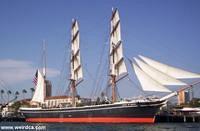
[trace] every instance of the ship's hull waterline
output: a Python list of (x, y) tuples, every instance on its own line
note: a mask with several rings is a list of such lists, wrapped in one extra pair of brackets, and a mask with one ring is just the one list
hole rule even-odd
[(140, 102), (135, 103), (131, 103), (113, 104), (101, 105), (82, 107), (69, 108), (39, 109), (34, 110), (32, 109), (25, 108), (20, 110), (22, 114), (26, 117), (26, 121), (29, 122), (56, 122), (77, 123), (154, 123), (154, 119), (156, 114), (159, 110), (161, 106), (165, 105), (165, 101), (156, 101), (152, 102), (146, 102), (138, 103)]

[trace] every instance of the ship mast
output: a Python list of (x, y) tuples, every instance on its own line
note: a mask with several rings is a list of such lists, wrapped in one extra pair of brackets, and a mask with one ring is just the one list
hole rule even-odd
[(121, 79), (119, 78), (127, 74), (127, 71), (126, 66), (124, 61), (122, 45), (121, 35), (120, 22), (119, 13), (117, 9), (112, 9), (111, 25), (110, 40), (110, 74), (110, 78), (112, 90), (112, 101), (113, 103), (117, 101), (116, 90), (116, 85), (117, 79)]
[(43, 44), (42, 51), (42, 72), (38, 69), (37, 69), (34, 80), (33, 81), (35, 85), (35, 91), (31, 100), (31, 102), (44, 103), (44, 99), (45, 99), (47, 95), (46, 90), (47, 87), (45, 86), (47, 86), (46, 81), (47, 83), (46, 76), (46, 44), (44, 39), (42, 43)]
[(80, 53), (79, 40), (80, 42), (79, 37), (79, 31), (78, 24), (77, 20), (73, 19), (72, 21), (71, 36), (71, 51), (70, 68), (71, 73), (70, 76), (70, 85), (72, 96), (71, 95), (72, 99), (72, 106), (75, 107), (76, 105), (76, 100), (75, 102), (76, 94), (76, 88), (77, 84), (79, 84), (83, 77), (81, 62), (80, 57)]
[(44, 39), (43, 42), (43, 57), (42, 55), (43, 59), (43, 74), (45, 80), (46, 78), (46, 43)]
[(44, 86), (43, 91), (44, 89), (43, 93), (44, 91), (44, 98), (47, 96), (46, 89), (47, 91), (46, 87), (47, 89), (46, 85), (47, 87), (46, 82), (46, 43), (44, 39), (43, 42), (43, 55), (42, 53), (43, 57), (42, 55), (43, 63), (43, 70), (42, 70), (44, 81)]

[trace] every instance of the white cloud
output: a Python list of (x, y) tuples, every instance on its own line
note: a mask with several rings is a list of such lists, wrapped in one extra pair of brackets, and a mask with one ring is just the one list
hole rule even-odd
[[(3, 59), (5, 60), (0, 60), (0, 79), (5, 81), (5, 82), (10, 84), (14, 84), (22, 82), (26, 80), (30, 80), (33, 79), (34, 75), (35, 75), (36, 69), (33, 65), (32, 62), (28, 61), (17, 60), (9, 59)], [(59, 75), (59, 71), (55, 69), (51, 68), (47, 68), (48, 77), (54, 77), (58, 75)]]
[(47, 72), (47, 77), (54, 77), (59, 75), (61, 73), (57, 70), (52, 68), (47, 68), (46, 74)]

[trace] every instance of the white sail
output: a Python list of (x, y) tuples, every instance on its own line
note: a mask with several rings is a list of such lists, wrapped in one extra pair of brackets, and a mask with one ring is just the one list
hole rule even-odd
[(163, 64), (154, 60), (151, 59), (143, 56), (138, 56), (143, 60), (149, 65), (153, 67), (163, 73), (167, 74), (167, 75), (178, 79), (193, 78), (200, 78), (200, 75), (198, 74), (186, 71), (184, 71), (184, 70), (169, 66), (170, 65)]
[(187, 84), (181, 81), (167, 75), (163, 73), (148, 65), (140, 60), (136, 58), (134, 58), (134, 59), (139, 67), (148, 75), (153, 79), (157, 81), (163, 85), (187, 85)]
[(144, 72), (136, 65), (133, 63), (132, 64), (133, 68), (138, 79), (140, 83), (143, 90), (145, 91), (149, 91), (162, 92), (171, 92), (171, 91), (158, 82), (154, 80), (150, 77)]
[(45, 84), (43, 74), (38, 70), (37, 70), (36, 74), (35, 85), (36, 83), (35, 90), (33, 97), (31, 101), (34, 102), (43, 103), (45, 98), (45, 94), (44, 90)]
[(111, 21), (111, 25), (110, 42), (110, 75), (112, 75), (118, 77), (123, 74), (126, 74), (127, 72), (126, 66), (124, 61), (122, 45), (121, 37), (120, 22), (119, 13), (117, 9), (115, 10), (113, 10)]
[(80, 50), (79, 41), (80, 43), (79, 36), (79, 31), (78, 22), (75, 20), (73, 20), (71, 34), (71, 59), (70, 63), (71, 67), (70, 66), (71, 72), (71, 80), (73, 80), (77, 82), (78, 81), (82, 79), (83, 77), (82, 67), (81, 65)]

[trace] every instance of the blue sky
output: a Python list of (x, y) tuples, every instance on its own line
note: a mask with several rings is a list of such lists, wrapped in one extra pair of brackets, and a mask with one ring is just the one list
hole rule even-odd
[[(20, 0), (16, 1), (12, 0), (0, 0), (0, 64), (14, 65), (10, 67), (0, 66), (3, 69), (0, 70), (1, 78), (12, 91), (25, 89), (29, 90), (30, 87), (33, 87), (32, 80), (36, 69), (41, 66), (42, 44), (42, 40), (45, 39), (47, 44), (47, 65), (49, 69), (49, 74), (48, 78), (52, 80), (54, 95), (65, 91), (64, 87), (68, 72), (67, 67), (66, 58), (68, 58), (68, 51), (70, 36), (71, 21), (73, 17), (79, 20), (81, 45), (81, 51), (84, 70), (84, 82), (79, 85), (78, 90), (81, 95), (87, 97), (90, 93), (94, 85), (93, 79), (97, 78), (97, 68), (102, 55), (102, 73), (99, 74), (99, 77), (106, 76), (106, 66), (109, 35), (109, 27), (112, 7), (118, 8), (120, 14), (124, 52), (127, 57), (131, 58), (140, 54), (170, 65), (194, 72), (200, 73), (200, 64), (199, 60), (200, 54), (200, 15), (200, 1), (196, 0), (125, 0), (83, 0)], [(135, 96), (139, 95), (135, 86), (126, 81), (119, 83), (119, 89), (122, 97)], [(134, 72), (129, 67), (129, 69), (130, 74)], [(2, 74), (8, 75), (6, 78)], [(62, 70), (63, 66), (67, 69)], [(106, 77), (103, 77), (105, 82)]]

